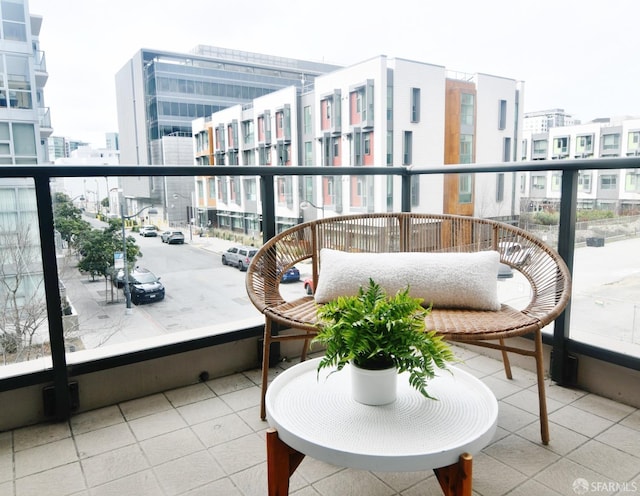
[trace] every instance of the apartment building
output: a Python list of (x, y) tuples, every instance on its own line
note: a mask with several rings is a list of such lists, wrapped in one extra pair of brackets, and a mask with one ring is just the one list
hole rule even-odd
[(525, 113), (523, 123), (523, 132), (539, 133), (543, 133), (548, 131), (554, 127), (571, 126), (580, 124), (580, 120), (576, 119), (565, 111), (564, 109), (557, 108), (555, 109), (550, 109)]
[[(561, 160), (634, 156), (640, 156), (640, 118), (621, 117), (598, 119), (581, 125), (555, 127), (544, 133), (523, 132), (522, 160)], [(621, 213), (638, 211), (640, 207), (640, 179), (636, 169), (621, 169), (619, 170), (585, 170), (579, 174), (578, 208), (591, 209), (609, 209)], [(561, 181), (561, 173), (550, 171), (540, 171), (524, 176), (520, 186), (523, 200), (530, 210), (556, 208), (560, 197)]]
[[(250, 103), (255, 99), (289, 86), (301, 87), (313, 83), (316, 76), (337, 69), (334, 65), (208, 46), (198, 45), (189, 54), (141, 49), (116, 73), (116, 93), (118, 117), (120, 157), (122, 165), (193, 165), (193, 150), (191, 134), (191, 122), (196, 119), (209, 116), (233, 105)], [(194, 191), (193, 180), (180, 178), (155, 178), (151, 180), (124, 179), (123, 188), (128, 210), (134, 211), (144, 205), (154, 203), (169, 223), (185, 222), (192, 217), (188, 199)]]
[[(291, 177), (277, 181), (277, 228), (283, 229), (304, 219), (337, 214), (400, 210), (400, 182), (369, 175), (347, 177), (331, 174), (329, 168), (344, 166), (418, 166), (513, 161), (519, 156), (518, 148), (521, 138), (523, 84), (513, 79), (483, 74), (456, 74), (442, 66), (396, 58), (380, 56), (317, 77), (311, 90), (290, 87), (253, 100), (250, 105), (233, 107), (213, 114), (211, 118), (194, 121), (192, 129), (197, 164), (231, 165), (320, 166), (328, 168), (327, 175), (320, 177)], [(516, 175), (512, 172), (482, 175), (456, 174), (417, 178), (412, 185), (412, 210), (417, 211), (452, 213), (510, 219), (519, 204)], [(246, 233), (253, 233), (260, 215), (257, 186), (249, 179), (229, 178), (227, 184), (219, 178), (217, 184), (201, 177), (197, 195), (199, 204), (215, 225)]]

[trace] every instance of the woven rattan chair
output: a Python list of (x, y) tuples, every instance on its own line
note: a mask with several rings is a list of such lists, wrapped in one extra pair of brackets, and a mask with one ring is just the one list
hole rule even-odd
[[(535, 358), (538, 388), (541, 437), (544, 444), (549, 442), (549, 433), (544, 381), (545, 376), (541, 330), (561, 314), (570, 298), (570, 275), (566, 265), (557, 252), (528, 232), (504, 223), (478, 218), (449, 215), (406, 213), (382, 213), (334, 217), (303, 223), (287, 230), (269, 240), (258, 252), (248, 270), (246, 281), (248, 295), (253, 304), (265, 315), (264, 346), (262, 368), (262, 390), (261, 419), (265, 418), (264, 400), (268, 383), (269, 356), (271, 343), (292, 340), (304, 340), (301, 359), (305, 360), (309, 341), (315, 334), (317, 305), (313, 296), (303, 296), (289, 302), (282, 297), (279, 286), (282, 271), (304, 261), (310, 261), (314, 286), (318, 283), (320, 267), (320, 249), (327, 248), (352, 252), (473, 252), (491, 250), (500, 252), (501, 262), (520, 272), (531, 285), (530, 300), (519, 309), (503, 304), (499, 311), (486, 311), (434, 308), (426, 319), (427, 329), (434, 329), (449, 340), (501, 350), (507, 378), (512, 378), (507, 351)], [(533, 346), (514, 346), (505, 343), (506, 338), (533, 336)]]

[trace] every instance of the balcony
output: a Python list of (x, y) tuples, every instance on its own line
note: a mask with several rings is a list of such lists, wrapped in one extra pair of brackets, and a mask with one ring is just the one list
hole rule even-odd
[[(259, 176), (264, 180), (260, 200), (263, 240), (275, 235), (277, 222), (276, 176), (323, 176), (325, 167), (144, 167), (24, 167), (2, 167), (0, 176), (14, 180), (27, 177), (35, 186), (48, 317), (50, 354), (41, 359), (0, 367), (0, 494), (16, 495), (49, 493), (127, 494), (148, 486), (150, 494), (185, 494), (192, 490), (222, 494), (264, 494), (266, 485), (264, 435), (266, 424), (259, 420), (259, 340), (263, 325), (258, 315), (242, 315), (232, 322), (213, 322), (211, 326), (74, 352), (65, 340), (60, 305), (58, 262), (52, 221), (51, 176), (85, 178), (90, 183), (105, 176), (240, 176)], [(558, 161), (433, 168), (350, 167), (331, 172), (340, 175), (395, 175), (402, 185), (401, 209), (411, 210), (411, 176), (418, 174), (440, 175), (451, 172), (530, 172), (552, 170), (563, 173), (558, 232), (540, 234), (563, 256), (574, 273), (574, 310), (560, 317), (545, 334), (549, 372), (547, 383), (552, 442), (546, 447), (538, 444), (535, 381), (526, 360), (517, 363), (513, 381), (506, 381), (498, 357), (470, 348), (457, 348), (465, 369), (482, 379), (500, 399), (499, 429), (492, 443), (474, 458), (474, 490), (481, 495), (520, 494), (575, 494), (573, 483), (579, 478), (589, 481), (592, 494), (611, 494), (640, 489), (640, 406), (638, 337), (633, 305), (620, 306), (620, 296), (634, 300), (629, 278), (604, 288), (594, 285), (595, 272), (610, 274), (620, 270), (616, 263), (625, 260), (633, 277), (637, 253), (619, 248), (637, 236), (627, 230), (608, 238), (604, 247), (579, 247), (575, 212), (579, 170), (640, 169), (640, 158)], [(438, 493), (431, 472), (404, 474), (371, 473), (345, 469), (306, 459), (293, 478), (293, 487), (302, 494), (388, 494)], [(297, 349), (282, 348), (274, 373), (296, 362)], [(595, 321), (600, 334), (584, 333), (589, 321)], [(152, 322), (136, 317), (143, 332)], [(79, 200), (89, 211), (91, 195)], [(225, 287), (230, 306), (234, 297)], [(594, 315), (594, 308), (608, 310)]]

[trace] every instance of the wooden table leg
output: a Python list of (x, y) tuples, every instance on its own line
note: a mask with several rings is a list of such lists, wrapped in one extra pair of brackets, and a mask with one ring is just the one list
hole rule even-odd
[(445, 496), (472, 496), (472, 456), (467, 453), (463, 453), (460, 457), (457, 463), (444, 467), (433, 469)]
[(270, 428), (266, 432), (267, 451), (268, 491), (269, 496), (287, 496), (289, 493), (289, 482), (290, 478), (304, 458), (305, 455), (290, 447), (279, 439), (276, 429)]

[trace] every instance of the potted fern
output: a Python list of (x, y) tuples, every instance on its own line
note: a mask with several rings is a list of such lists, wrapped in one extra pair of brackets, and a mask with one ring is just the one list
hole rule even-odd
[[(335, 367), (338, 372), (351, 363), (354, 400), (362, 403), (379, 405), (393, 402), (396, 396), (395, 387), (399, 373), (408, 372), (410, 384), (424, 396), (433, 399), (427, 391), (427, 381), (435, 376), (435, 367), (447, 370), (447, 362), (456, 360), (450, 347), (435, 331), (426, 331), (424, 318), (431, 309), (422, 307), (422, 299), (410, 297), (408, 287), (389, 297), (380, 286), (371, 279), (367, 288), (361, 287), (357, 295), (339, 297), (318, 308), (319, 333), (312, 341), (326, 345), (326, 351), (318, 366), (318, 372), (327, 367)], [(372, 385), (368, 387), (361, 384), (362, 375), (372, 380)], [(385, 382), (392, 391), (384, 392)]]

